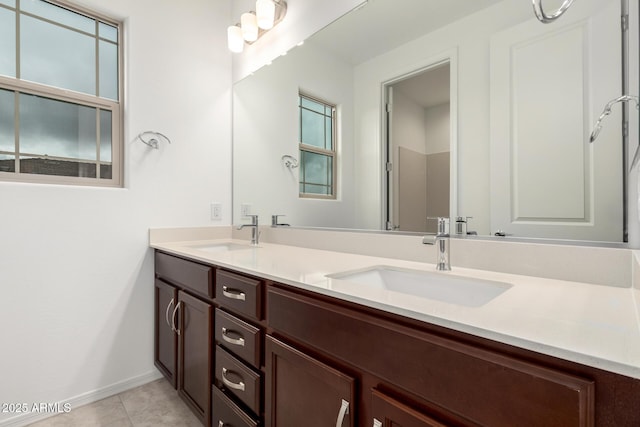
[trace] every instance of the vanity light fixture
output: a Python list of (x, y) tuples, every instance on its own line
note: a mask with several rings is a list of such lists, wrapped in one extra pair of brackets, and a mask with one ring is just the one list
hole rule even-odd
[(241, 14), (240, 24), (229, 26), (227, 32), (229, 50), (235, 53), (239, 53), (243, 51), (244, 43), (250, 44), (254, 42), (280, 22), (286, 14), (287, 6), (285, 0), (257, 0), (255, 6), (256, 10)]
[(252, 12), (248, 12), (241, 15), (241, 25), (242, 35), (245, 41), (249, 42), (253, 42), (257, 40), (259, 31), (258, 26), (256, 14)]
[(228, 26), (227, 32), (228, 40), (228, 48), (231, 52), (238, 53), (242, 53), (244, 45), (244, 40), (242, 34), (242, 30), (239, 25)]
[(275, 12), (276, 8), (275, 3), (271, 0), (256, 0), (256, 9), (257, 23), (258, 27), (264, 30), (269, 30), (274, 27), (275, 19)]

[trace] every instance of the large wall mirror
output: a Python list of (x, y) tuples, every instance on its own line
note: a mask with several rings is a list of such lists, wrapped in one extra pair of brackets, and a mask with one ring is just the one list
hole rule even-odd
[[(280, 58), (233, 85), (233, 224), (245, 222), (244, 214), (259, 214), (261, 224), (270, 223), (272, 214), (286, 215), (279, 220), (292, 226), (434, 232), (434, 216), (470, 217), (465, 229), (480, 234), (607, 242), (625, 242), (629, 160), (638, 145), (638, 112), (633, 103), (614, 104), (595, 143), (588, 139), (606, 104), (625, 93), (638, 94), (638, 3), (625, 0), (579, 0), (557, 21), (544, 25), (535, 18), (530, 0), (369, 0), (366, 5), (350, 12)], [(619, 21), (630, 5), (629, 54), (623, 54), (626, 43)], [(322, 112), (301, 104), (300, 94), (327, 102)], [(562, 0), (544, 0), (546, 9), (553, 10), (562, 4)], [(306, 186), (323, 195), (301, 194), (303, 180)], [(628, 134), (623, 133), (625, 115), (629, 119)], [(313, 130), (319, 137), (306, 136)]]

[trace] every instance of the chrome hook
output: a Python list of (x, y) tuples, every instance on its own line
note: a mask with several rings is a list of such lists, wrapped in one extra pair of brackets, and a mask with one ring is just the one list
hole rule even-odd
[(165, 135), (159, 132), (153, 131), (145, 131), (140, 133), (137, 137), (142, 142), (150, 147), (155, 149), (159, 149), (159, 139), (163, 139), (169, 143), (171, 143), (170, 139)]
[(547, 15), (543, 9), (542, 4), (542, 0), (532, 0), (533, 5), (534, 13), (538, 20), (543, 23), (550, 23), (558, 19), (561, 15), (565, 13), (567, 9), (571, 6), (574, 0), (565, 0), (557, 11), (549, 15)]
[(602, 122), (605, 118), (607, 116), (611, 114), (613, 105), (622, 102), (627, 102), (634, 101), (636, 105), (636, 109), (640, 109), (640, 101), (637, 96), (627, 95), (623, 95), (608, 102), (604, 108), (603, 111), (597, 120), (595, 124), (592, 132), (590, 136), (590, 141), (591, 143), (595, 141), (599, 135), (602, 129)]
[(290, 155), (283, 155), (281, 159), (282, 159), (284, 166), (291, 170), (291, 169), (299, 167), (298, 166), (298, 160), (294, 157)]

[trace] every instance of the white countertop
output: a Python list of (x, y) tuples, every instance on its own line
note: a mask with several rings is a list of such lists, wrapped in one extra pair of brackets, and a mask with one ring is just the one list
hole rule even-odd
[[(259, 247), (250, 247), (246, 241), (225, 239), (218, 240), (151, 243), (153, 248), (272, 280), (393, 313), (534, 351), (640, 379), (640, 318), (637, 305), (640, 291), (629, 288), (613, 287), (470, 269), (453, 267), (453, 271), (440, 273), (511, 283), (512, 287), (486, 304), (479, 307), (469, 307), (378, 289), (371, 289), (364, 285), (325, 277), (329, 274), (376, 266), (388, 266), (435, 272), (435, 266), (431, 264), (266, 243), (261, 243)], [(247, 245), (247, 249), (218, 252), (204, 252), (196, 246), (225, 242)]]

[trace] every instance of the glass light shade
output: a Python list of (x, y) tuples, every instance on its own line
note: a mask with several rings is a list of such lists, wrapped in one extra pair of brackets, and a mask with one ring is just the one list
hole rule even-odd
[(241, 15), (241, 23), (242, 35), (244, 39), (248, 42), (252, 42), (258, 40), (258, 32), (257, 19), (255, 14), (251, 13), (245, 13)]
[(275, 3), (271, 0), (257, 0), (256, 4), (257, 24), (259, 28), (266, 30), (272, 29), (274, 25), (275, 15)]
[(244, 45), (244, 41), (241, 28), (235, 25), (228, 27), (227, 33), (228, 39), (228, 46), (229, 50), (235, 53), (242, 53)]

